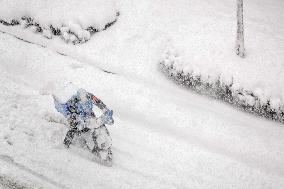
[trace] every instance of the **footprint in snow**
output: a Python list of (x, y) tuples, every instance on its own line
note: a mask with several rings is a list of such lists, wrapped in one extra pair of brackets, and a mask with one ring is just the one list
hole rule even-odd
[(13, 144), (13, 143), (9, 135), (5, 135), (7, 136), (4, 136), (4, 139), (8, 145), (12, 146)]

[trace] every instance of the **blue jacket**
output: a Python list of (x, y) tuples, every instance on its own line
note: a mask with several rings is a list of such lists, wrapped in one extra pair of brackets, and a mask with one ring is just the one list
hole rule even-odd
[(54, 102), (56, 110), (62, 114), (66, 117), (69, 117), (70, 115), (75, 113), (77, 115), (84, 120), (85, 120), (90, 117), (95, 116), (92, 109), (94, 104), (95, 105), (97, 106), (102, 110), (104, 110), (106, 107), (104, 103), (99, 99), (92, 94), (87, 92), (83, 95), (85, 95), (85, 99), (84, 101), (80, 99), (80, 96), (78, 91), (77, 93), (70, 98), (66, 103), (62, 103), (58, 102), (54, 97)]

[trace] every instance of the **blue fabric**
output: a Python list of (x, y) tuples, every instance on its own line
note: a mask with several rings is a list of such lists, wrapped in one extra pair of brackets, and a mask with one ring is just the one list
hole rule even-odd
[(92, 110), (93, 106), (93, 102), (92, 100), (88, 98), (88, 99), (85, 103), (81, 101), (80, 100), (77, 104), (77, 111), (79, 114), (79, 116), (85, 120), (87, 117), (91, 116), (93, 111)]
[(58, 112), (64, 115), (64, 117), (67, 117), (68, 113), (68, 110), (67, 103), (64, 103), (64, 104), (57, 102), (59, 101), (54, 100), (55, 107)]
[(109, 125), (113, 124), (114, 120), (113, 122), (113, 116), (112, 118), (113, 114), (113, 110), (111, 110), (107, 109), (104, 113), (104, 119), (103, 120), (104, 124), (111, 124)]
[(90, 116), (92, 115), (93, 102), (91, 98), (89, 96), (91, 95), (87, 95), (87, 100), (84, 102), (83, 102), (79, 100), (76, 101), (76, 99), (80, 99), (78, 93), (74, 95), (65, 103), (60, 103), (55, 99), (54, 98), (54, 102), (56, 110), (62, 114), (66, 117), (72, 113), (70, 110), (70, 107), (72, 107), (76, 113), (76, 114), (80, 115), (78, 116), (84, 120), (85, 120)]

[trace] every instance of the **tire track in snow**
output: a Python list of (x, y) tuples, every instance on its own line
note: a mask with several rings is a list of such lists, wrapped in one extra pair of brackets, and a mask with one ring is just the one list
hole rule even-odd
[[(22, 38), (14, 34), (10, 33), (0, 30), (0, 32), (4, 34), (9, 35), (24, 42), (38, 46), (43, 48), (47, 48), (47, 45), (43, 45), (39, 43), (32, 42)], [(87, 62), (88, 61), (83, 61), (85, 62), (92, 66), (93, 66), (104, 72), (108, 74), (117, 74), (117, 73), (110, 71), (94, 65)], [(76, 60), (80, 62), (82, 62), (82, 60), (80, 60), (80, 59), (66, 54), (56, 50), (53, 50), (57, 53), (62, 56), (66, 56), (72, 59)]]
[[(23, 165), (14, 161), (14, 160), (11, 156), (5, 155), (0, 155), (0, 160), (5, 162), (9, 164), (10, 165), (14, 166), (27, 173), (34, 176), (35, 177), (56, 187), (59, 188), (64, 189), (68, 189), (67, 187), (45, 176)], [(13, 186), (13, 184), (16, 184), (16, 189), (18, 188), (22, 188), (24, 189), (26, 188), (21, 185), (16, 183), (16, 182), (6, 178), (3, 178), (3, 182), (0, 174), (0, 183), (6, 184), (7, 186)], [(7, 184), (8, 182), (8, 185)]]

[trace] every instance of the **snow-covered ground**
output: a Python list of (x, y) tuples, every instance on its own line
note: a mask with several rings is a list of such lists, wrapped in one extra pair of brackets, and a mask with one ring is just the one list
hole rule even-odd
[[(165, 46), (178, 26), (184, 22), (177, 19), (193, 13), (200, 14), (203, 7), (215, 13), (213, 1), (188, 1), (184, 0), (170, 1), (137, 1), (123, 0), (117, 2), (121, 15), (117, 23), (107, 30), (96, 35), (87, 43), (77, 46), (67, 44), (56, 38), (49, 40), (19, 27), (0, 26), (0, 97), (0, 185), (6, 186), (15, 183), (20, 186), (36, 188), (200, 188), (284, 188), (284, 130), (281, 124), (246, 114), (217, 101), (190, 92), (171, 83), (160, 72), (157, 65)], [(70, 81), (92, 92), (104, 101), (114, 112), (115, 124), (109, 128), (113, 141), (114, 162), (111, 168), (102, 166), (66, 150), (61, 143), (68, 128), (60, 122), (61, 116), (55, 110), (50, 92), (54, 83)], [(216, 0), (222, 8), (227, 4)], [(273, 0), (271, 4), (279, 1)]]

